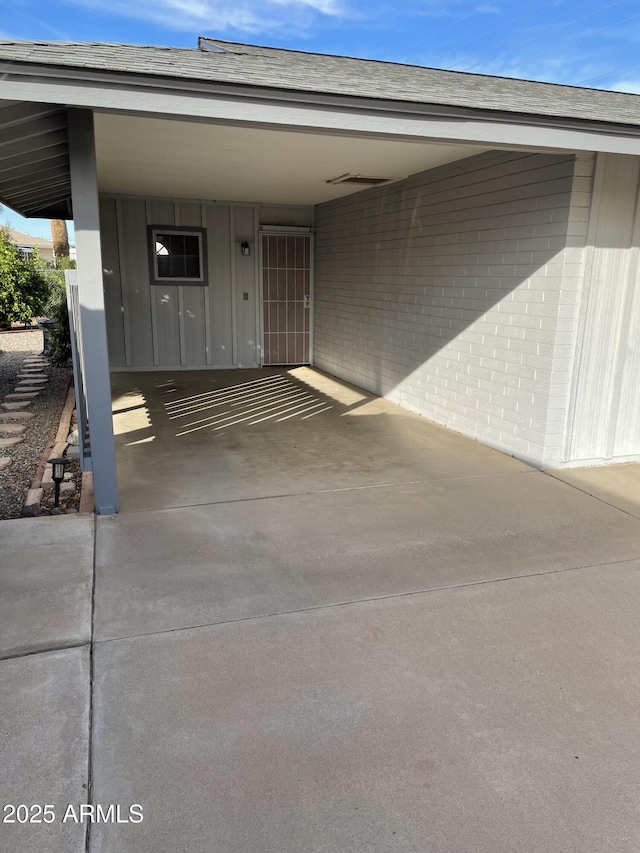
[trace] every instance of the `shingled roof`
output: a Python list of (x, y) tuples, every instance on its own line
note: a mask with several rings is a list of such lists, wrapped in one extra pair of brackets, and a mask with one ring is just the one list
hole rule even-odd
[(197, 49), (97, 43), (0, 41), (0, 62), (108, 72), (157, 78), (167, 78), (322, 95), (335, 95), (414, 104), (601, 122), (640, 127), (640, 96), (630, 94), (450, 71), (402, 64), (255, 46), (200, 37)]

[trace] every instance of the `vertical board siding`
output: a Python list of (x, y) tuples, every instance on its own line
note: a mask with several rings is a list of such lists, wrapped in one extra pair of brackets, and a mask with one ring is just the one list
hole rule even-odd
[(556, 467), (564, 461), (567, 438), (569, 412), (571, 408), (572, 372), (579, 338), (580, 316), (580, 305), (584, 280), (588, 225), (590, 215), (595, 164), (595, 154), (577, 154), (574, 169), (574, 178), (566, 228), (566, 246), (560, 258), (558, 269), (546, 271), (559, 277), (561, 285), (559, 293), (548, 291), (545, 296), (546, 300), (554, 299), (558, 300), (558, 315), (550, 377), (550, 385), (544, 453), (540, 463), (547, 467)]
[(117, 367), (126, 367), (126, 358), (122, 302), (122, 290), (117, 225), (116, 203), (114, 199), (100, 199), (100, 210), (101, 232), (104, 236), (102, 243), (103, 275), (105, 310), (110, 365)]
[[(104, 281), (111, 368), (153, 368), (227, 367), (259, 364), (260, 349), (257, 330), (259, 297), (258, 288), (258, 232), (260, 224), (312, 225), (314, 208), (300, 206), (238, 205), (196, 201), (139, 200), (102, 197), (101, 202), (102, 220), (101, 237), (105, 263)], [(208, 273), (208, 285), (150, 285), (147, 225), (186, 226), (202, 227), (206, 230)], [(253, 250), (249, 258), (240, 254), (239, 243), (246, 238)]]
[[(123, 306), (128, 367), (150, 367), (154, 365), (154, 355), (147, 243), (147, 227), (146, 204), (142, 201), (124, 200), (118, 203), (119, 215), (118, 228), (122, 278)], [(100, 238), (105, 245), (107, 235), (103, 233)]]
[[(256, 324), (257, 320), (256, 309), (257, 303), (256, 268), (257, 246), (254, 207), (239, 207), (233, 208), (233, 221), (234, 229), (231, 250), (234, 254), (236, 286), (237, 363), (241, 365), (250, 365), (258, 363), (260, 348), (257, 339)], [(245, 256), (240, 253), (240, 243), (246, 239), (251, 245), (251, 255)]]
[(579, 225), (580, 211), (589, 204), (590, 186), (577, 193), (574, 156), (491, 152), (430, 171), (385, 188), (372, 189), (316, 208), (315, 337), (314, 362), (317, 366), (474, 438), (534, 461), (544, 461), (549, 431), (562, 435), (565, 400), (555, 409), (554, 384), (567, 380), (559, 369), (565, 339), (559, 337), (563, 282), (566, 275), (581, 279), (580, 257), (569, 264), (566, 259), (572, 216), (575, 220), (574, 246), (584, 244), (585, 224)]
[(183, 308), (182, 342), (184, 350), (184, 358), (183, 365), (188, 366), (203, 366), (207, 364), (206, 315), (205, 287), (182, 287), (183, 299)]
[[(180, 364), (180, 325), (179, 288), (174, 284), (151, 285), (151, 294), (153, 314), (154, 350), (155, 364), (161, 366)], [(148, 202), (147, 207), (147, 225), (164, 225), (171, 226), (175, 225), (175, 207), (173, 203), (167, 202)]]
[(588, 238), (591, 255), (583, 300), (583, 323), (574, 373), (574, 402), (570, 446), (567, 461), (576, 463), (605, 461), (640, 455), (640, 356), (638, 344), (640, 317), (638, 250), (640, 235), (640, 158), (621, 155), (598, 155), (592, 215)]
[(636, 212), (635, 273), (629, 287), (629, 318), (625, 336), (622, 341), (623, 347), (621, 354), (622, 367), (617, 417), (614, 425), (613, 446), (612, 455), (616, 457), (637, 456), (640, 452), (640, 280), (640, 266), (637, 248), (639, 244), (640, 205)]
[(208, 290), (209, 312), (208, 319), (210, 342), (206, 363), (221, 366), (230, 366), (234, 365), (233, 354), (233, 343), (232, 302), (233, 288), (230, 257), (230, 224), (231, 208), (227, 206), (208, 204), (206, 208), (204, 225), (209, 236), (209, 286)]
[[(181, 323), (180, 327), (181, 349), (181, 364), (185, 366), (203, 366), (207, 364), (207, 302), (205, 295), (207, 288), (184, 285), (179, 288), (181, 296)], [(176, 223), (180, 225), (200, 227), (204, 225), (202, 205), (183, 202), (176, 205)]]
[(175, 205), (176, 209), (176, 224), (187, 226), (202, 227), (202, 206), (197, 203), (180, 202)]

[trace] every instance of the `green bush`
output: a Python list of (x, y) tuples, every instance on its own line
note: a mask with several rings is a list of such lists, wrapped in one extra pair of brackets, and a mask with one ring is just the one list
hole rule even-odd
[(0, 228), (0, 326), (8, 327), (13, 322), (30, 323), (33, 318), (41, 315), (49, 295), (49, 287), (43, 263), (38, 258), (28, 259), (17, 246), (10, 241), (6, 232)]
[(52, 363), (57, 366), (65, 366), (70, 364), (72, 358), (70, 337), (69, 320), (66, 299), (66, 294), (63, 301), (58, 304), (50, 314), (50, 319), (54, 320), (56, 324), (50, 331), (51, 345), (50, 350)]
[(75, 269), (75, 261), (63, 257), (56, 260), (56, 268), (48, 271), (47, 275), (49, 282), (49, 298), (44, 308), (44, 316), (54, 321), (56, 325), (50, 329), (50, 356), (53, 364), (59, 366), (67, 366), (71, 360), (71, 349), (69, 323), (66, 294), (66, 287), (64, 275), (64, 269)]

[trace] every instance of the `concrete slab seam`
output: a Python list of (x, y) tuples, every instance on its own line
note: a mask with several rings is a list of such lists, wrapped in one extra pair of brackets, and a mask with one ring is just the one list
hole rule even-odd
[(6, 655), (0, 654), (0, 661), (6, 661), (29, 657), (44, 654), (48, 654), (53, 652), (64, 651), (72, 649), (80, 649), (90, 644), (86, 642), (81, 642), (57, 645), (51, 647), (36, 649), (29, 651), (24, 651)]
[(637, 562), (640, 558), (640, 547), (638, 556), (622, 560), (562, 568), (546, 571), (542, 571), (441, 586), (366, 598), (349, 600), (291, 610), (280, 611), (215, 622), (142, 633), (102, 639), (92, 639), (92, 650), (95, 645), (179, 633), (185, 631), (195, 631), (240, 623), (332, 609), (336, 608), (404, 598), (466, 588), (554, 575), (585, 570), (603, 568)]
[(145, 508), (138, 510), (129, 510), (119, 515), (132, 515), (140, 513), (145, 513), (171, 511), (178, 509), (188, 509), (201, 507), (271, 500), (312, 495), (318, 495), (343, 492), (361, 491), (386, 488), (393, 488), (424, 484), (454, 482), (468, 480), (491, 479), (502, 477), (511, 477), (545, 473), (537, 468), (527, 471), (493, 474), (483, 474), (460, 477), (429, 478), (404, 482), (392, 483), (379, 483), (356, 486), (331, 488), (298, 492), (256, 496), (198, 503), (152, 508)]
[[(94, 658), (95, 636), (95, 607), (96, 585), (97, 543), (97, 519), (94, 514), (92, 523), (93, 539), (92, 568), (92, 582), (90, 606), (91, 608), (90, 621), (89, 666), (89, 689), (88, 730), (87, 781), (87, 799), (88, 803), (93, 803), (93, 755), (94, 715)], [(91, 842), (91, 821), (87, 821), (85, 844), (85, 853), (89, 853)]]
[(573, 483), (568, 482), (558, 477), (550, 471), (545, 470), (541, 470), (541, 473), (545, 474), (549, 477), (560, 483), (600, 502), (613, 509), (623, 513), (629, 517), (640, 521), (640, 516), (607, 501), (603, 498), (595, 494), (593, 494)]

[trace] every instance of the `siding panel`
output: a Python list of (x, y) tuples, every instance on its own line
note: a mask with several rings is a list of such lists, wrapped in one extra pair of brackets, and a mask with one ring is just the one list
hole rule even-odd
[[(150, 286), (151, 293), (155, 364), (163, 367), (180, 363), (180, 322), (179, 287), (171, 284)], [(175, 204), (168, 202), (149, 202), (147, 206), (147, 225), (175, 225)]]
[[(105, 295), (110, 346), (110, 365), (115, 368), (190, 367), (252, 365), (257, 363), (259, 348), (257, 331), (258, 281), (257, 223), (310, 226), (314, 221), (314, 208), (298, 206), (222, 205), (212, 202), (189, 201), (117, 199), (102, 197), (101, 202), (103, 214), (102, 247), (108, 273), (105, 277)], [(147, 224), (205, 227), (206, 231), (209, 280), (207, 287), (188, 285), (151, 286), (149, 281)], [(239, 241), (247, 239), (254, 249), (248, 258), (240, 254)]]
[(147, 227), (146, 206), (144, 201), (123, 200), (119, 203), (119, 227), (125, 331), (128, 363), (128, 367), (152, 367), (154, 363), (149, 275), (147, 245)]
[[(259, 351), (256, 328), (257, 319), (256, 308), (258, 295), (256, 286), (257, 274), (256, 260), (258, 256), (256, 238), (255, 215), (253, 207), (236, 207), (233, 211), (234, 232), (231, 249), (234, 254), (234, 263), (236, 287), (237, 359), (238, 365), (255, 365), (259, 359)], [(243, 240), (249, 241), (252, 247), (252, 253), (249, 257), (240, 254), (239, 245)], [(246, 292), (247, 298), (243, 297)]]
[(220, 366), (233, 366), (233, 318), (231, 302), (233, 290), (230, 263), (230, 210), (229, 206), (211, 204), (206, 206), (205, 223), (209, 237), (209, 251), (208, 255), (209, 271), (209, 323), (210, 335), (208, 363)]
[(122, 288), (118, 242), (116, 202), (112, 199), (100, 199), (100, 215), (102, 242), (103, 274), (105, 303), (105, 311), (110, 365), (117, 367), (125, 367), (126, 361), (123, 314), (122, 309)]
[(186, 286), (182, 288), (183, 298), (183, 313), (182, 332), (184, 336), (183, 344), (184, 350), (184, 364), (190, 366), (203, 366), (207, 364), (206, 327), (206, 311), (205, 288), (193, 286)]
[(595, 462), (640, 455), (640, 358), (638, 344), (640, 317), (638, 250), (640, 235), (640, 158), (619, 155), (598, 155), (593, 209), (589, 233), (591, 262), (582, 304), (583, 322), (575, 372), (574, 402), (568, 462)]

